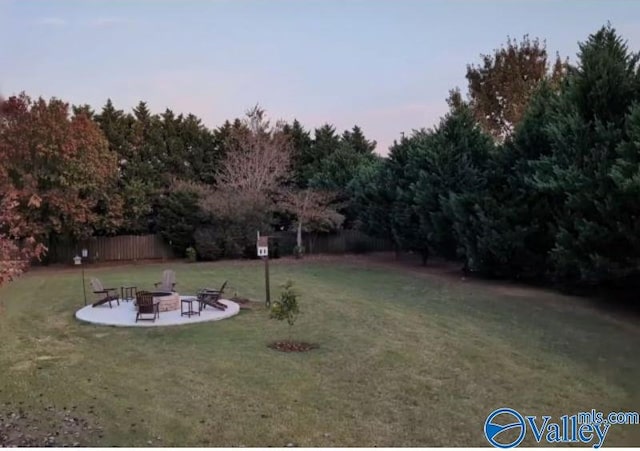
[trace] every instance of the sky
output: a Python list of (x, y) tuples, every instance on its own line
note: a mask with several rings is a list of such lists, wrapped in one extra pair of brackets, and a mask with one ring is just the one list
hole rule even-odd
[(177, 113), (196, 113), (209, 128), (244, 114), (252, 106), (259, 103), (273, 119), (298, 120), (310, 130), (330, 122), (340, 131), (359, 124), (368, 138), (378, 141), (377, 151), (384, 155), (393, 141), (411, 130), (434, 126), (447, 110), (446, 100), (449, 90), (458, 86), (466, 93), (465, 65), (480, 62), (480, 56), (506, 43), (507, 37), (520, 38), (525, 34), (546, 40), (548, 51), (575, 59), (579, 43), (609, 21), (629, 42), (630, 49), (640, 50), (640, 1), (601, 0), (268, 0), (133, 0), (121, 1), (75, 0), (0, 0), (0, 93), (6, 96), (24, 91), (31, 96), (57, 97), (74, 104), (88, 103), (98, 111), (109, 97), (119, 109), (129, 110), (141, 100), (147, 101), (152, 111), (159, 113), (168, 107)]

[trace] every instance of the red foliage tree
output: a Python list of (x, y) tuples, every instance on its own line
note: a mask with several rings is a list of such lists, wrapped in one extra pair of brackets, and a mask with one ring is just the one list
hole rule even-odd
[[(24, 267), (24, 261), (42, 254), (45, 250), (43, 245), (54, 233), (76, 238), (89, 235), (96, 226), (108, 230), (116, 227), (121, 220), (121, 202), (115, 191), (117, 174), (116, 155), (109, 150), (106, 140), (97, 125), (83, 113), (70, 116), (68, 104), (56, 99), (32, 101), (28, 96), (22, 94), (2, 101), (0, 120), (0, 201), (3, 207), (0, 222), (2, 272), (1, 281), (11, 277)], [(21, 263), (11, 263), (17, 256), (21, 256)]]

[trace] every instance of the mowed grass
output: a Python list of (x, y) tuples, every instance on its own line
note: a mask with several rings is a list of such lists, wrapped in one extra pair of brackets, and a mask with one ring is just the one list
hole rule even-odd
[[(266, 308), (256, 308), (224, 321), (165, 328), (117, 328), (88, 325), (76, 321), (73, 314), (83, 303), (79, 270), (34, 271), (0, 290), (4, 310), (0, 315), (0, 410), (19, 404), (47, 428), (47, 406), (70, 409), (104, 431), (87, 433), (82, 445), (250, 446), (295, 444), (301, 446), (486, 446), (482, 427), (489, 412), (505, 405), (528, 415), (563, 415), (594, 408), (603, 412), (640, 409), (640, 334), (636, 325), (581, 306), (583, 301), (543, 291), (498, 289), (489, 284), (422, 275), (404, 269), (377, 267), (346, 260), (329, 262), (272, 262), (271, 271), (273, 297), (279, 293), (278, 285), (291, 278), (300, 294), (302, 313), (293, 331), (294, 338), (320, 345), (309, 353), (281, 353), (266, 347), (272, 341), (288, 337), (287, 324), (268, 319)], [(209, 264), (170, 263), (87, 269), (87, 276), (98, 276), (107, 287), (133, 283), (146, 288), (159, 279), (162, 268), (176, 269), (179, 291), (186, 292), (202, 286), (215, 286), (228, 279), (231, 286), (227, 293), (263, 300), (264, 272), (259, 262)], [(605, 445), (639, 445), (638, 426), (612, 426)]]

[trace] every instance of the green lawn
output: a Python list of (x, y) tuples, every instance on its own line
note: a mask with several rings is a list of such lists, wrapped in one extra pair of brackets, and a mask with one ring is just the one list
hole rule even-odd
[[(4, 310), (0, 315), (0, 415), (22, 409), (40, 430), (57, 427), (50, 409), (71, 409), (74, 416), (87, 421), (92, 430), (81, 431), (77, 442), (87, 445), (253, 446), (257, 445), (344, 446), (391, 446), (488, 445), (483, 435), (484, 419), (495, 408), (509, 406), (529, 415), (558, 415), (586, 410), (638, 410), (640, 406), (640, 331), (635, 324), (586, 308), (583, 301), (552, 293), (422, 274), (415, 270), (362, 264), (356, 258), (342, 261), (273, 262), (271, 269), (273, 293), (287, 278), (294, 281), (301, 295), (302, 314), (294, 329), (294, 338), (319, 344), (319, 348), (305, 354), (281, 353), (267, 348), (267, 343), (287, 336), (287, 325), (269, 319), (265, 308), (256, 308), (224, 321), (176, 327), (141, 329), (92, 326), (75, 321), (72, 313), (83, 304), (80, 274), (74, 270), (36, 270), (0, 290)], [(211, 264), (156, 264), (87, 269), (107, 285), (136, 284), (150, 287), (166, 266), (176, 270), (180, 290), (231, 282), (230, 293), (262, 300), (264, 271), (260, 264), (231, 262)], [(640, 445), (638, 426), (612, 426), (605, 445)]]

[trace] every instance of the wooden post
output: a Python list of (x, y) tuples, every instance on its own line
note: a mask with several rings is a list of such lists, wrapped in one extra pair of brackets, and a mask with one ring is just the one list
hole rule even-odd
[(84, 300), (84, 304), (86, 307), (87, 303), (86, 297), (85, 278), (84, 270), (84, 266), (83, 264), (81, 268), (82, 276), (83, 294)]
[(271, 304), (270, 297), (270, 292), (269, 271), (269, 258), (267, 255), (264, 259), (265, 263), (265, 276), (266, 298), (266, 304), (267, 308), (269, 308)]
[(271, 305), (270, 296), (269, 269), (268, 239), (268, 236), (260, 236), (259, 230), (257, 233), (257, 256), (262, 257), (265, 263), (265, 286), (266, 296), (265, 303), (268, 309)]

